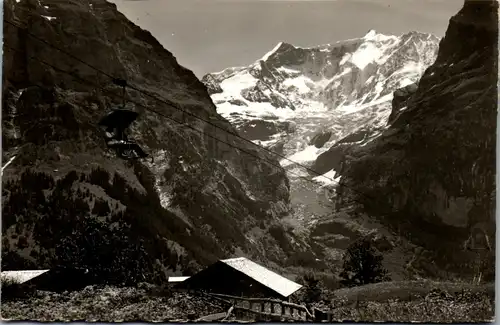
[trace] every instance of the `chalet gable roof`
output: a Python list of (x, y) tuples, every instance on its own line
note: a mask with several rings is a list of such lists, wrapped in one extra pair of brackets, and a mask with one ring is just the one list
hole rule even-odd
[(24, 283), (49, 271), (49, 269), (44, 269), (46, 270), (29, 270), (7, 271), (2, 271), (1, 274), (2, 279), (13, 281), (20, 284)]
[(221, 260), (221, 262), (242, 273), (285, 297), (289, 296), (301, 288), (302, 286), (248, 259), (243, 257), (235, 258)]

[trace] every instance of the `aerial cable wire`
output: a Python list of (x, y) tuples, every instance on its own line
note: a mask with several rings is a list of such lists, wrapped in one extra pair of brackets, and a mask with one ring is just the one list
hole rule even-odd
[[(158, 115), (197, 132), (214, 140), (225, 144), (259, 160), (263, 161), (277, 168), (283, 169), (282, 166), (269, 159), (264, 158), (254, 154), (242, 148), (220, 139), (181, 121), (179, 121), (160, 112), (154, 110), (148, 109), (145, 105), (135, 101), (128, 100), (138, 106), (145, 108)], [(93, 82), (78, 76), (74, 73), (61, 69), (53, 65), (34, 56), (29, 56), (27, 59), (36, 61), (46, 65), (58, 72), (64, 73), (69, 75), (83, 83), (93, 86), (102, 91), (111, 95), (116, 98), (120, 98), (121, 96), (112, 91), (97, 85)], [(290, 174), (315, 185), (319, 185), (315, 181), (292, 171), (286, 171)], [(5, 48), (19, 53), (23, 53), (25, 52), (4, 44)], [(33, 84), (35, 87), (44, 88), (42, 85)], [(362, 202), (353, 199), (353, 201), (363, 204)], [(305, 189), (305, 184), (301, 184)], [(342, 187), (344, 185), (338, 184)]]
[[(159, 101), (192, 117), (200, 120), (218, 129), (223, 131), (267, 152), (300, 167), (317, 176), (321, 176), (335, 183), (335, 180), (320, 173), (309, 167), (299, 163), (283, 155), (257, 144), (252, 141), (247, 139), (236, 133), (220, 126), (210, 121), (179, 107), (174, 103), (169, 100), (158, 97), (125, 82), (125, 86), (151, 98), (157, 101)], [(90, 64), (68, 52), (57, 47), (29, 32), (25, 29), (9, 21), (4, 19), (4, 21), (17, 28), (25, 30), (27, 34), (47, 45), (53, 48), (102, 74), (110, 78), (115, 83), (119, 82), (124, 79), (117, 78)], [(154, 111), (147, 107), (140, 105), (145, 109), (157, 114), (160, 114), (156, 111)]]
[[(179, 107), (174, 103), (166, 99), (160, 98), (134, 86), (129, 84), (124, 79), (117, 78), (106, 72), (90, 64), (70, 53), (60, 48), (33, 34), (26, 29), (4, 18), (5, 22), (19, 29), (23, 30), (28, 35), (56, 50), (74, 59), (92, 69), (106, 76), (111, 79), (113, 83), (122, 86), (123, 91), (128, 87), (140, 93), (180, 111), (185, 114), (191, 116), (240, 139), (271, 154), (290, 162), (295, 165), (304, 169), (311, 173), (321, 177), (330, 181), (336, 184), (336, 180), (318, 172), (311, 168), (295, 161), (283, 155), (255, 143), (232, 131), (226, 129)], [(173, 119), (165, 115), (142, 104), (130, 101), (146, 110), (164, 117), (173, 121)], [(372, 199), (376, 198), (367, 194), (343, 184), (338, 183), (337, 186), (349, 188), (353, 191), (361, 195)], [(202, 131), (196, 130), (215, 140), (242, 151), (245, 151), (238, 147), (231, 145), (224, 141), (209, 135)], [(289, 171), (287, 173), (316, 184), (317, 183), (308, 178)], [(46, 62), (42, 62), (64, 73), (69, 74), (75, 77), (73, 74), (50, 65)], [(104, 87), (96, 86), (101, 90), (108, 91)], [(79, 79), (88, 83), (90, 81), (77, 77)], [(263, 159), (247, 152), (245, 152), (259, 159)], [(187, 123), (175, 121), (177, 123), (185, 125)], [(22, 52), (22, 51), (12, 48), (11, 49), (15, 51)], [(280, 164), (278, 168), (283, 168)], [(271, 164), (277, 167), (274, 163)]]
[[(94, 70), (110, 78), (115, 84), (122, 85), (122, 100), (124, 104), (125, 87), (128, 87), (142, 94), (167, 105), (182, 112), (187, 115), (191, 116), (244, 141), (267, 152), (304, 169), (311, 173), (329, 180), (336, 183), (334, 179), (326, 176), (305, 165), (299, 163), (283, 155), (257, 144), (252, 141), (247, 139), (232, 131), (226, 129), (179, 107), (173, 102), (167, 99), (160, 98), (150, 93), (135, 86), (129, 84), (123, 79), (117, 78), (106, 72), (88, 63), (74, 55), (52, 44), (28, 31), (28, 29), (20, 26), (4, 18), (4, 22), (24, 31), (25, 34), (66, 55)], [(131, 102), (149, 111), (202, 134), (217, 141), (225, 144), (244, 153), (260, 160), (264, 161), (277, 168), (283, 168), (280, 164), (276, 164), (272, 161), (256, 155), (243, 149), (211, 135), (201, 130), (199, 130), (184, 122), (180, 122), (175, 119), (135, 101), (129, 100)], [(59, 72), (70, 75), (74, 78), (91, 85), (116, 97), (115, 93), (108, 90), (74, 74), (56, 67), (35, 57), (30, 57), (29, 59), (35, 60), (48, 66)], [(344, 184), (338, 183), (335, 186), (347, 188), (360, 195), (370, 199), (376, 200), (376, 198)], [(287, 173), (295, 176), (306, 181), (317, 185), (317, 183), (311, 179), (288, 170)], [(25, 53), (25, 52), (9, 46), (4, 43), (5, 47), (19, 53)], [(365, 203), (351, 198), (352, 201), (364, 205)], [(412, 104), (418, 104), (426, 100), (422, 99)], [(424, 118), (424, 116), (420, 116), (419, 120)], [(389, 211), (390, 214), (396, 211)]]

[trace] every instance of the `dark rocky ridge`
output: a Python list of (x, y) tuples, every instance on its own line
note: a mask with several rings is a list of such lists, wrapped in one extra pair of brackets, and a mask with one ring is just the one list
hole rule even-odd
[(388, 119), (388, 124), (392, 124), (399, 114), (402, 109), (405, 108), (412, 95), (416, 92), (418, 88), (417, 84), (411, 84), (395, 91), (393, 96), (392, 105), (392, 109), (391, 114)]
[[(284, 171), (260, 159), (278, 163), (274, 158), (243, 141), (147, 96), (131, 90), (127, 91), (127, 97), (143, 105), (128, 104), (142, 115), (131, 129), (131, 134), (154, 158), (154, 162), (123, 162), (107, 151), (96, 124), (111, 106), (121, 104), (120, 92), (107, 77), (32, 38), (13, 26), (4, 22), (4, 44), (20, 50), (16, 53), (6, 47), (4, 54), (2, 140), (4, 161), (16, 157), (3, 173), (4, 189), (2, 194), (3, 248), (2, 265), (12, 268), (35, 265), (38, 269), (60, 264), (62, 260), (53, 249), (65, 238), (83, 235), (71, 235), (72, 230), (85, 229), (88, 220), (99, 220), (109, 227), (125, 227), (123, 241), (144, 242), (148, 269), (185, 271), (188, 266), (210, 263), (216, 259), (235, 255), (248, 255), (267, 264), (287, 257), (295, 247), (287, 242), (290, 235), (284, 231), (281, 244), (266, 234), (269, 227), (280, 228), (279, 217), (287, 213), (289, 208), (288, 180)], [(146, 92), (171, 101), (179, 107), (232, 132), (235, 128), (217, 114), (206, 87), (188, 70), (178, 64), (174, 56), (162, 47), (154, 37), (131, 22), (117, 10), (115, 5), (103, 0), (76, 1), (34, 0), (4, 1), (4, 18), (26, 28), (29, 32), (118, 78), (122, 78)], [(203, 131), (261, 158), (256, 158), (145, 110), (142, 105)], [(96, 83), (89, 85), (29, 58), (34, 57)]]
[[(465, 274), (479, 252), (483, 261), (494, 262), (495, 214), (495, 159), (497, 102), (498, 18), (498, 3), (494, 1), (466, 1), (463, 8), (450, 21), (445, 37), (441, 40), (437, 60), (428, 68), (418, 84), (418, 89), (408, 99), (407, 108), (397, 116), (389, 129), (374, 141), (362, 147), (352, 147), (349, 153), (351, 157), (345, 161), (337, 204), (341, 204), (353, 198), (365, 204), (357, 206), (361, 212), (374, 216), (417, 244), (432, 252), (434, 261), (441, 266)], [(477, 251), (463, 250), (464, 244), (471, 244), (470, 237), (479, 233), (476, 243), (482, 240), (482, 248), (493, 247)], [(491, 279), (494, 269), (490, 266), (487, 278)]]
[(320, 148), (324, 146), (330, 139), (332, 135), (332, 132), (320, 132), (313, 137), (309, 143), (310, 145), (314, 145), (316, 148)]

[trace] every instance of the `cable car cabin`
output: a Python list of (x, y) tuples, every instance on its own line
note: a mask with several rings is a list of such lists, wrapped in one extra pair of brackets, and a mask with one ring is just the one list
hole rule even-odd
[(123, 109), (115, 109), (100, 120), (99, 125), (104, 126), (108, 128), (118, 128), (123, 130), (129, 127), (131, 123), (135, 121), (139, 115), (137, 112), (131, 110)]
[(139, 115), (138, 113), (130, 110), (122, 109), (115, 109), (100, 120), (99, 125), (105, 129), (105, 137), (107, 146), (115, 150), (120, 158), (127, 159), (131, 159), (144, 158), (148, 156), (136, 142), (128, 139), (125, 130), (129, 127), (131, 123), (135, 121)]

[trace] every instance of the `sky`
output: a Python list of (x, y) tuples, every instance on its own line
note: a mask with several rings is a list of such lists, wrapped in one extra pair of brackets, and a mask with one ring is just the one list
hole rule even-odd
[(192, 71), (200, 78), (207, 73), (220, 71), (228, 67), (249, 65), (256, 61), (282, 41), (298, 46), (309, 47), (363, 36), (371, 29), (384, 34), (400, 35), (410, 31), (415, 31), (431, 33), (439, 37), (444, 36), (449, 20), (463, 5), (463, 0), (273, 0), (109, 0), (117, 5), (119, 11), (136, 24), (152, 33), (166, 49), (173, 53), (179, 63)]

